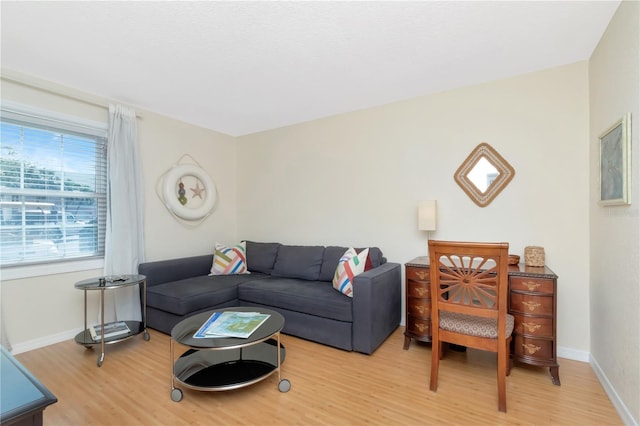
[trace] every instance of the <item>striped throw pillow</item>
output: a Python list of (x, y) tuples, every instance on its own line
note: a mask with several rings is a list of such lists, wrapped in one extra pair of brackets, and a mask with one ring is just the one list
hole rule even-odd
[(244, 241), (239, 244), (231, 247), (227, 247), (218, 243), (215, 244), (215, 248), (213, 262), (209, 276), (218, 275), (243, 274), (248, 274), (246, 256), (245, 242)]
[(349, 297), (353, 297), (353, 284), (354, 278), (365, 270), (366, 260), (369, 252), (369, 248), (364, 249), (358, 254), (354, 248), (349, 248), (341, 258), (338, 263), (333, 280), (333, 287), (337, 290)]

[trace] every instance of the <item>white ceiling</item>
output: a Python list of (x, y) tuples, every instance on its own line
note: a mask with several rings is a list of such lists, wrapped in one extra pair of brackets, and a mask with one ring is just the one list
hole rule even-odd
[(251, 2), (131, 2), (109, 1), (64, 2), (1, 2), (1, 55), (2, 67), (165, 115), (234, 136), (238, 136), (337, 114), (589, 59), (620, 1), (532, 1), (528, 2), (492, 1), (443, 1)]

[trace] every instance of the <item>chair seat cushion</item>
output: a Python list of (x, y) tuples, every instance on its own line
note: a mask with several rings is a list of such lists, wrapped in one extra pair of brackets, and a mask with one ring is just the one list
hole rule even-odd
[[(441, 329), (462, 334), (478, 337), (497, 339), (498, 335), (497, 330), (497, 319), (493, 318), (480, 317), (452, 312), (440, 311), (440, 318), (439, 323)], [(508, 337), (512, 334), (514, 327), (514, 317), (507, 313), (506, 330), (506, 336)]]

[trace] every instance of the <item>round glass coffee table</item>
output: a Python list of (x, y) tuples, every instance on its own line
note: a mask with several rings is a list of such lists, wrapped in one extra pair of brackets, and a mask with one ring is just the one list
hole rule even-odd
[[(172, 330), (170, 342), (171, 380), (171, 399), (177, 402), (183, 399), (183, 393), (176, 383), (190, 389), (202, 391), (221, 391), (241, 388), (262, 381), (276, 372), (278, 373), (278, 389), (282, 392), (288, 392), (291, 387), (289, 380), (281, 378), (281, 366), (285, 358), (285, 348), (280, 342), (280, 333), (284, 325), (284, 318), (278, 313), (272, 310), (256, 307), (233, 307), (204, 312), (187, 318), (176, 324)], [(197, 338), (193, 336), (207, 320), (216, 312), (224, 311), (243, 312), (256, 312), (269, 315), (268, 319), (263, 323), (247, 338), (223, 337)], [(176, 359), (174, 353), (176, 344), (190, 348)]]

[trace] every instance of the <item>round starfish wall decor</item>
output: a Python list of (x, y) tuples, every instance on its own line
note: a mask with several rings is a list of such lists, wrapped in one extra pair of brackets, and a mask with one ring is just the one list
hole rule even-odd
[(161, 191), (157, 191), (158, 195), (169, 212), (177, 218), (189, 221), (193, 221), (202, 220), (211, 214), (217, 198), (217, 193), (214, 182), (207, 173), (197, 164), (177, 164), (172, 167), (160, 177), (161, 183)]

